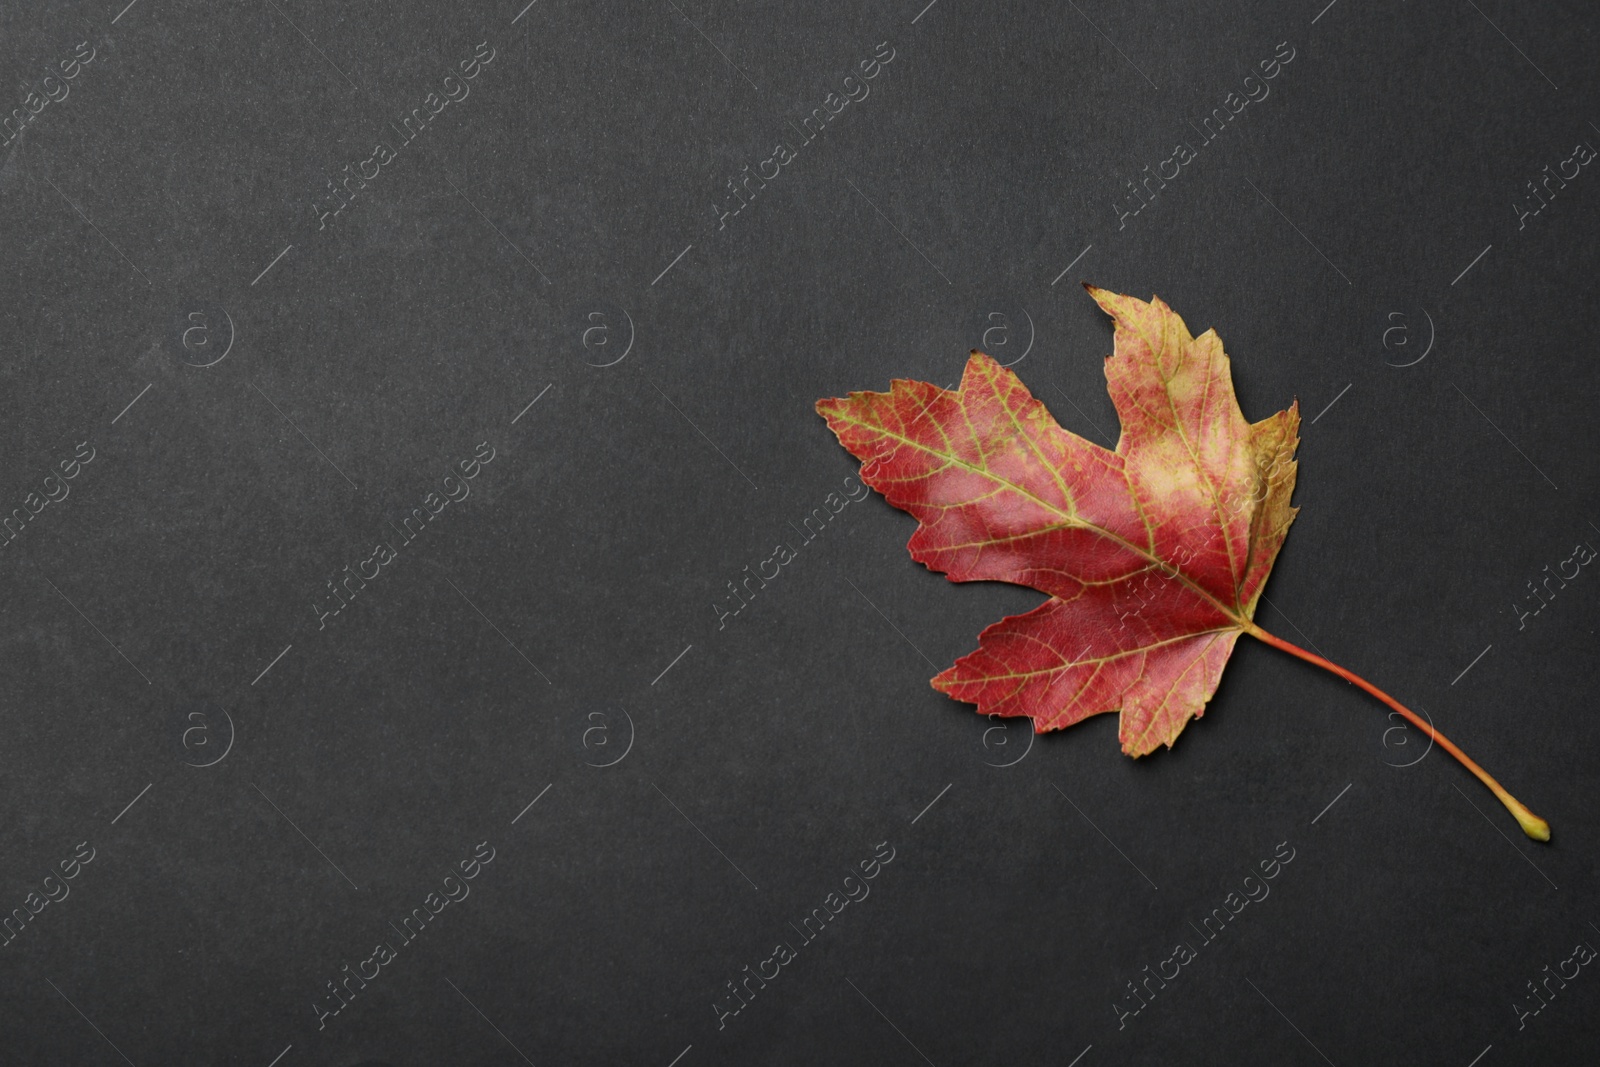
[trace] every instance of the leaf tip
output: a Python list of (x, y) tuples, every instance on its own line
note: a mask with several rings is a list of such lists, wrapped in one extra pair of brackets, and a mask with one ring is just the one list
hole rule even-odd
[(961, 380), (955, 392), (964, 393), (968, 388), (969, 382), (981, 383), (986, 377), (991, 378), (997, 375), (1003, 377), (1009, 372), (1003, 367), (990, 354), (978, 349), (970, 349), (968, 361), (963, 369)]
[(1119, 330), (1132, 322), (1134, 318), (1151, 310), (1159, 311), (1168, 310), (1158, 296), (1152, 296), (1151, 301), (1147, 302), (1134, 297), (1118, 293), (1084, 282), (1083, 286), (1090, 296), (1104, 312), (1113, 318)]
[(1086, 281), (1079, 282), (1088, 294), (1102, 310), (1116, 318), (1115, 302), (1123, 298), (1118, 294), (1106, 289), (1094, 285)]
[(824, 420), (837, 437), (841, 431), (841, 425), (838, 421), (848, 408), (851, 401), (849, 397), (825, 397), (817, 400), (814, 405), (814, 412)]

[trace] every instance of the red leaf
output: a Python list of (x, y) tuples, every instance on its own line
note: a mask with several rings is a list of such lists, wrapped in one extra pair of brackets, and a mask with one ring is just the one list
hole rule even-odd
[(1245, 423), (1233, 393), (1227, 357), (1213, 331), (1195, 339), (1167, 305), (1089, 290), (1116, 321), (1116, 354), (1105, 363), (1110, 392), (1124, 429), (1115, 453), (1061, 429), (1012, 372), (974, 351), (958, 391), (900, 379), (888, 393), (860, 393), (816, 405), (846, 448), (863, 459), (862, 478), (922, 523), (908, 544), (913, 558), (957, 581), (1000, 580), (1031, 586), (1052, 597), (1033, 612), (1003, 620), (982, 632), (979, 648), (933, 679), (934, 686), (991, 714), (1031, 716), (1038, 731), (1060, 728), (1097, 713), (1120, 710), (1123, 750), (1137, 756), (1171, 742), (1212, 696), (1238, 635), (1244, 632), (1290, 520), (1298, 414), (1294, 407), (1252, 427)]
[(1031, 717), (1038, 732), (1064, 727), (1101, 712), (1119, 711), (1122, 750), (1137, 757), (1172, 742), (1213, 696), (1237, 639), (1243, 633), (1337, 674), (1392, 707), (1464, 765), (1495, 793), (1531, 838), (1547, 842), (1550, 828), (1430, 724), (1367, 680), (1263, 630), (1252, 621), (1256, 604), (1297, 510), (1289, 505), (1297, 474), (1298, 404), (1254, 424), (1246, 424), (1234, 393), (1229, 361), (1214, 330), (1193, 338), (1181, 318), (1157, 298), (1147, 302), (1085, 286), (1115, 321), (1115, 351), (1104, 367), (1123, 432), (1114, 453), (1063, 430), (1013, 373), (979, 351), (972, 352), (960, 388), (953, 392), (919, 381), (894, 380), (888, 393), (858, 392), (815, 405), (843, 445), (862, 460), (862, 479), (920, 522), (908, 545), (913, 558), (957, 581), (996, 580), (1030, 586), (1050, 596), (1042, 606), (987, 627), (977, 649), (934, 678), (933, 686), (990, 714)]

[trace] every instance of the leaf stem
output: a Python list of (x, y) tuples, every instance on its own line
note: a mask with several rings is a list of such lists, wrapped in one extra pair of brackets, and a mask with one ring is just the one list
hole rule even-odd
[(1329, 671), (1364, 690), (1389, 706), (1422, 731), (1476, 776), (1484, 785), (1488, 787), (1513, 816), (1529, 838), (1543, 842), (1550, 840), (1550, 828), (1545, 820), (1535, 815), (1458, 747), (1428, 723), (1392, 697), (1364, 679), (1324, 658), (1269, 633), (1252, 623), (1246, 625), (1246, 632), (1265, 643)]

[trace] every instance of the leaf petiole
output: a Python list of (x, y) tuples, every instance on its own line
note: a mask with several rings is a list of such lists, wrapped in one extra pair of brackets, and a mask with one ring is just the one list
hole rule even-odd
[(1250, 622), (1244, 631), (1265, 643), (1329, 671), (1364, 690), (1389, 706), (1422, 731), (1476, 776), (1484, 785), (1488, 787), (1513, 816), (1529, 838), (1543, 842), (1550, 840), (1550, 828), (1545, 820), (1535, 815), (1457, 746), (1420, 717), (1389, 695), (1364, 679), (1324, 658), (1269, 633)]

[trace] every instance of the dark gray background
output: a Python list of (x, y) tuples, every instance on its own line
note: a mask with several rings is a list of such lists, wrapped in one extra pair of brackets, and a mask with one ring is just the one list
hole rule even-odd
[[(7, 1064), (667, 1064), (1588, 1063), (1600, 1034), (1600, 977), (1589, 968), (1519, 1032), (1513, 1001), (1585, 938), (1597, 944), (1594, 657), (1599, 577), (1587, 568), (1520, 629), (1514, 604), (1596, 530), (1595, 235), (1600, 179), (1589, 167), (1519, 230), (1524, 184), (1600, 137), (1589, 5), (1476, 2), (923, 4), (613, 3), (9, 3), (0, 14), (0, 115), (84, 40), (97, 55), (0, 158), (3, 515), (86, 440), (96, 456), (0, 555), (3, 750), (0, 906), (14, 908), (83, 840), (96, 857), (0, 954), (0, 1044)], [(1039, 599), (1016, 587), (947, 584), (906, 557), (912, 521), (877, 498), (847, 507), (750, 606), (719, 629), (713, 604), (855, 469), (810, 405), (902, 376), (951, 383), (975, 345), (1008, 362), (1069, 428), (1109, 446), (1117, 425), (1100, 372), (1112, 332), (1077, 281), (1168, 300), (1194, 327), (1222, 333), (1248, 419), (1302, 400), (1301, 507), (1259, 618), (1417, 705), (1555, 828), (1538, 847), (1457, 764), (1425, 744), (1346, 683), (1244, 640), (1207, 715), (1171, 749), (1137, 763), (1119, 754), (1111, 715), (1032, 743), (927, 686), (988, 624)], [(1262, 900), (1121, 1031), (1114, 1000), (1283, 841), (1296, 855)], [(497, 857), (394, 963), (320, 1032), (312, 1003), (483, 840)], [(496, 58), (346, 210), (318, 231), (312, 203), (481, 41)], [(757, 999), (719, 1030), (712, 1003), (883, 840), (896, 859)], [(497, 458), (350, 606), (320, 630), (312, 604), (482, 441)], [(748, 208), (717, 229), (727, 181), (760, 159), (883, 41), (896, 58)], [(1119, 229), (1115, 204), (1283, 41), (1296, 58), (1149, 206)]]

